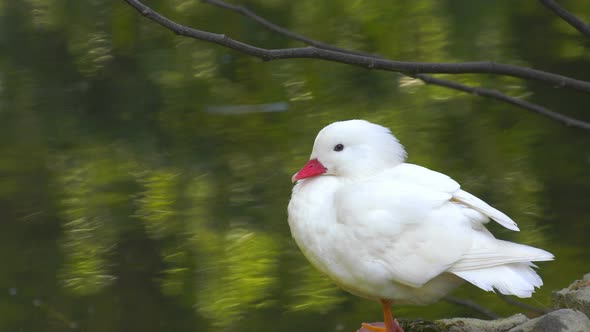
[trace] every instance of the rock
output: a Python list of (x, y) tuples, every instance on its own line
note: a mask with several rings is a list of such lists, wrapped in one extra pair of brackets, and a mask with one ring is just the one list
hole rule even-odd
[[(518, 314), (510, 317), (493, 320), (484, 320), (469, 318), (462, 318), (444, 319), (435, 321), (415, 320), (400, 320), (398, 324), (407, 332), (506, 332), (512, 328), (528, 321), (527, 317), (521, 314)], [(384, 323), (378, 322), (376, 323), (370, 323), (371, 325), (383, 327)], [(356, 332), (370, 332), (369, 330), (362, 328)]]
[(554, 307), (575, 309), (582, 312), (590, 318), (590, 273), (584, 276), (582, 280), (577, 280), (568, 287), (558, 291), (553, 292), (553, 303)]
[[(577, 280), (567, 288), (553, 292), (553, 306), (560, 309), (530, 320), (526, 316), (519, 314), (506, 318), (491, 320), (484, 320), (469, 318), (456, 318), (433, 321), (415, 320), (400, 320), (400, 324), (406, 332), (590, 332), (590, 273), (584, 276), (583, 280)], [(357, 332), (369, 332), (368, 330), (361, 328)], [(375, 326), (383, 326), (383, 323), (374, 323)]]
[(444, 331), (453, 332), (505, 332), (516, 326), (520, 325), (528, 321), (527, 317), (521, 314), (517, 314), (510, 317), (493, 320), (484, 320), (469, 318), (458, 318), (438, 320), (435, 323), (441, 327)]
[(404, 329), (404, 331), (415, 332), (447, 332), (443, 328), (438, 325), (437, 322), (421, 320), (415, 320), (413, 321), (401, 321), (400, 324)]
[[(405, 320), (401, 319), (403, 320), (399, 320), (399, 325), (407, 332), (446, 332), (448, 331), (439, 326), (436, 322), (423, 320)], [(377, 322), (368, 324), (378, 327), (383, 327), (385, 326), (383, 322)], [(369, 330), (361, 327), (357, 332), (372, 332)]]
[(508, 332), (590, 332), (590, 320), (584, 313), (570, 309), (561, 309), (549, 313), (537, 318), (532, 319), (525, 323), (509, 330)]
[[(530, 320), (526, 316), (519, 314), (510, 317), (493, 320), (484, 320), (469, 318), (460, 318), (446, 319), (434, 321), (412, 320), (401, 320), (400, 324), (406, 332), (590, 332), (590, 320), (584, 313), (571, 309), (560, 309)], [(378, 326), (384, 326), (383, 323), (371, 323), (371, 325)], [(362, 328), (356, 332), (370, 332), (369, 330)]]

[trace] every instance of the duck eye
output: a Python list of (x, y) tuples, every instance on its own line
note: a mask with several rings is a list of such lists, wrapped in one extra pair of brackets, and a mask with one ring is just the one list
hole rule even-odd
[(334, 151), (335, 151), (339, 152), (343, 150), (344, 148), (343, 144), (337, 144), (336, 146), (335, 144)]

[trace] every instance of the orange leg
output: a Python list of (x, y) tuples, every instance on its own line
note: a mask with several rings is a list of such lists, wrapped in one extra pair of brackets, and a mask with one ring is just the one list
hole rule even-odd
[(398, 323), (393, 317), (391, 309), (391, 301), (381, 299), (380, 301), (382, 305), (384, 316), (384, 324), (377, 323), (377, 324), (362, 323), (362, 328), (357, 332), (404, 332), (400, 325)]

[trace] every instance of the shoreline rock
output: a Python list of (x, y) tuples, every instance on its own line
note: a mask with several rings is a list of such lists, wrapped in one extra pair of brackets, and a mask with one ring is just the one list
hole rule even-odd
[(465, 331), (476, 332), (503, 332), (508, 331), (529, 321), (529, 320), (524, 314), (517, 314), (509, 317), (492, 320), (484, 320), (469, 318), (458, 318), (438, 320), (436, 323), (443, 328), (443, 331), (454, 332), (461, 332)]
[(585, 275), (582, 280), (577, 280), (568, 287), (558, 291), (554, 291), (552, 295), (552, 303), (555, 310), (541, 316), (531, 319), (522, 314), (517, 314), (509, 317), (492, 320), (483, 320), (471, 318), (461, 318), (445, 319), (434, 321), (422, 321), (418, 320), (410, 321), (400, 321), (400, 325), (408, 332), (590, 332), (590, 273)]
[(590, 273), (585, 275), (582, 280), (577, 280), (568, 287), (558, 291), (554, 291), (552, 295), (553, 299), (553, 307), (560, 308), (569, 308), (577, 310), (584, 313), (586, 316), (590, 317)]
[[(434, 321), (401, 321), (400, 324), (406, 332), (590, 332), (590, 319), (582, 312), (572, 309), (559, 309), (536, 318), (530, 319), (522, 314), (517, 314), (506, 318), (502, 318), (494, 320), (483, 320), (471, 318), (460, 318), (446, 319)], [(366, 332), (363, 328), (358, 332)]]
[(507, 331), (510, 332), (533, 332), (537, 331), (558, 332), (586, 332), (590, 331), (590, 319), (582, 312), (571, 309), (560, 309), (530, 320), (525, 323)]

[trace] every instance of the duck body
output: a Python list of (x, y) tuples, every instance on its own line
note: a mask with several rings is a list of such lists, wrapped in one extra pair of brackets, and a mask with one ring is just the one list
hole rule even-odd
[[(442, 273), (422, 282), (410, 281), (412, 277), (400, 270), (409, 268), (409, 264), (417, 264), (415, 253), (435, 244), (432, 240), (426, 241), (427, 235), (419, 225), (419, 221), (426, 221), (429, 216), (415, 214), (415, 223), (407, 222), (406, 216), (395, 221), (388, 211), (380, 210), (375, 203), (380, 199), (388, 199), (397, 200), (395, 196), (380, 197), (370, 190), (372, 186), (391, 174), (383, 174), (368, 181), (350, 182), (342, 181), (335, 177), (318, 177), (298, 182), (293, 191), (293, 198), (289, 205), (289, 223), (292, 235), (306, 257), (314, 267), (332, 279), (338, 286), (355, 295), (373, 300), (382, 299), (392, 300), (396, 303), (425, 304), (435, 302), (462, 283), (462, 279), (449, 273)], [(469, 221), (463, 218), (463, 227), (457, 223), (441, 222), (430, 228), (429, 231), (456, 229), (454, 236), (459, 236), (465, 226), (469, 227)], [(363, 202), (362, 207), (367, 213), (366, 218), (362, 218), (364, 224), (359, 224), (351, 207), (361, 207), (358, 202)], [(435, 250), (427, 259), (437, 260), (436, 253), (441, 251)], [(337, 213), (333, 205), (343, 205), (343, 209)], [(437, 237), (436, 243), (441, 243), (450, 239)], [(460, 248), (450, 249), (456, 251), (468, 245), (462, 240)], [(407, 277), (401, 279), (400, 272)], [(449, 256), (443, 259), (449, 261)], [(420, 263), (424, 264), (423, 258)]]
[[(334, 123), (322, 129), (316, 138), (310, 160), (291, 180), (296, 181), (288, 208), (288, 220), (292, 235), (305, 256), (315, 267), (344, 289), (361, 297), (381, 301), (388, 332), (402, 331), (391, 317), (389, 306), (393, 303), (428, 304), (437, 301), (466, 280), (483, 290), (529, 298), (537, 287), (542, 286), (542, 280), (533, 269), (532, 262), (552, 260), (554, 256), (545, 250), (497, 239), (486, 229), (485, 224), (492, 220), (509, 229), (519, 231), (516, 223), (506, 215), (473, 195), (461, 189), (460, 185), (448, 176), (417, 165), (405, 163), (406, 151), (387, 128), (362, 120), (352, 120)], [(380, 331), (377, 327), (363, 324), (372, 331)]]

